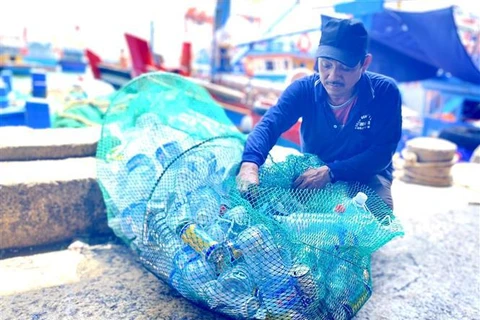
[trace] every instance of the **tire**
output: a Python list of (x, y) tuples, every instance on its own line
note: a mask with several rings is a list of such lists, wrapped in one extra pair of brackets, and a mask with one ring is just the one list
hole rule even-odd
[(480, 128), (457, 126), (446, 128), (440, 132), (439, 137), (440, 138), (450, 141), (467, 150), (472, 151), (480, 145)]

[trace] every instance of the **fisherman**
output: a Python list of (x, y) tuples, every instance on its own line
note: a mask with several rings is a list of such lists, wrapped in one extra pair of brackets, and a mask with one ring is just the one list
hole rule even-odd
[(326, 164), (320, 167), (308, 169), (293, 182), (293, 187), (301, 189), (320, 189), (331, 183), (338, 181), (356, 181), (366, 184), (380, 196), (389, 207), (394, 208), (391, 192), (392, 176), (392, 157), (395, 152), (401, 136), (402, 121), (401, 112), (401, 95), (394, 80), (385, 76), (367, 71), (373, 57), (368, 52), (368, 33), (363, 24), (355, 19), (331, 19), (324, 26), (316, 55), (317, 59), (315, 69), (318, 73), (296, 80), (286, 88), (275, 105), (271, 107), (249, 135), (247, 139), (237, 180), (240, 191), (247, 192), (250, 186), (259, 184), (258, 171), (280, 135), (302, 118), (300, 134), (302, 152), (316, 155)]

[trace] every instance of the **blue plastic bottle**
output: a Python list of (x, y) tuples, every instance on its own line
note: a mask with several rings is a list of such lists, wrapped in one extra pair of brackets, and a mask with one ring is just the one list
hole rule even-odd
[(387, 230), (370, 211), (366, 204), (368, 197), (364, 193), (360, 192), (346, 204), (344, 212), (339, 213), (343, 220), (344, 228), (343, 232), (338, 235), (340, 235), (341, 245), (345, 247), (356, 247), (361, 249), (365, 253), (371, 252), (378, 248), (377, 239), (382, 237), (382, 235), (378, 233), (383, 231), (390, 232), (387, 226)]
[(146, 201), (142, 201), (133, 203), (128, 207), (122, 211), (120, 225), (121, 223), (121, 231), (123, 236), (130, 240), (136, 239), (141, 242), (143, 230), (143, 223), (146, 210)]
[(219, 277), (218, 280), (223, 287), (233, 295), (254, 295), (257, 288), (250, 271), (248, 265), (245, 263), (238, 263)]
[(239, 234), (235, 244), (242, 255), (258, 288), (260, 297), (269, 313), (276, 317), (286, 316), (290, 311), (301, 307), (301, 303), (300, 298), (296, 291), (295, 284), (289, 273), (290, 269), (289, 261), (285, 261), (285, 257), (281, 253), (271, 233), (265, 226), (260, 224), (249, 227)]
[(234, 317), (253, 318), (258, 311), (261, 305), (258, 296), (253, 293), (255, 292), (249, 292), (250, 288), (254, 288), (252, 280), (247, 277), (241, 269), (233, 269), (225, 273), (225, 275), (217, 280), (210, 281), (202, 288), (205, 301), (206, 301), (210, 308), (220, 311)]
[(216, 279), (217, 275), (214, 266), (206, 261), (202, 256), (196, 255), (194, 259), (186, 263), (182, 271), (183, 275), (183, 279), (197, 292), (199, 292), (204, 284), (212, 280)]
[(159, 145), (156, 151), (155, 155), (157, 160), (162, 166), (164, 168), (177, 157), (183, 152), (181, 145), (176, 141), (170, 141), (163, 144), (164, 145)]
[(269, 230), (263, 225), (259, 224), (250, 227), (241, 232), (235, 240), (235, 244), (243, 256), (250, 269), (255, 280), (259, 284), (268, 281), (268, 278), (280, 275), (288, 275), (288, 269), (283, 260), (279, 250)]
[(219, 195), (215, 191), (215, 190), (207, 186), (199, 188), (193, 192), (189, 193), (187, 197), (192, 215), (195, 219), (198, 224), (202, 226), (207, 226), (215, 222), (219, 216), (220, 210), (220, 199)]
[(342, 217), (335, 213), (293, 213), (288, 216), (275, 216), (275, 219), (280, 222), (281, 226), (294, 237), (306, 244), (316, 248), (320, 248), (330, 251), (334, 249), (340, 245), (339, 231), (343, 229)]
[(227, 231), (227, 238), (232, 238), (236, 236), (243, 231), (249, 226), (251, 225), (251, 219), (246, 208), (243, 206), (236, 206), (226, 211), (223, 216), (223, 220), (228, 221), (229, 225)]
[(152, 159), (145, 154), (140, 153), (129, 159), (126, 164), (127, 172), (127, 179), (124, 192), (130, 199), (130, 201), (137, 201), (141, 199), (147, 199), (151, 193), (156, 182), (156, 169)]

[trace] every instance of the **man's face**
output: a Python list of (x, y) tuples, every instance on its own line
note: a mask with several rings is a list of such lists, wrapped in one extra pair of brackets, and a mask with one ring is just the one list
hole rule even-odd
[(370, 60), (370, 56), (367, 56), (363, 65), (359, 62), (355, 67), (349, 67), (335, 60), (324, 58), (318, 58), (318, 65), (321, 81), (325, 89), (330, 96), (336, 96), (349, 95), (360, 78), (362, 74), (368, 65)]

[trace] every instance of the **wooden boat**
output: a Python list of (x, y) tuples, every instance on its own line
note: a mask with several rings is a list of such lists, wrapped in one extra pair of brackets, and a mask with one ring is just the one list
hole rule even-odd
[(112, 85), (116, 89), (120, 88), (132, 79), (132, 69), (117, 64), (102, 62), (102, 59), (95, 53), (92, 50), (88, 49), (86, 51), (86, 56), (92, 72), (95, 79), (102, 80)]
[[(249, 87), (248, 78), (242, 77), (233, 88), (221, 80), (217, 83), (204, 79), (200, 79), (190, 76), (189, 71), (191, 68), (188, 59), (190, 48), (188, 44), (184, 44), (181, 61), (181, 67), (173, 69), (168, 69), (154, 64), (149, 45), (147, 41), (130, 34), (125, 34), (132, 61), (132, 74), (136, 75), (159, 70), (179, 73), (190, 77), (190, 80), (204, 87), (211, 95), (224, 109), (227, 115), (236, 126), (243, 132), (249, 132), (251, 128), (261, 116), (253, 107), (259, 100), (268, 101), (274, 101), (276, 96), (281, 93), (281, 86), (277, 86), (276, 90), (272, 90), (272, 83), (255, 79), (249, 83), (254, 84), (255, 88)], [(294, 126), (282, 135), (278, 143), (278, 145), (299, 148), (298, 126)], [(274, 99), (267, 100), (263, 98), (273, 94)], [(247, 83), (242, 87), (243, 81), (247, 78)]]

